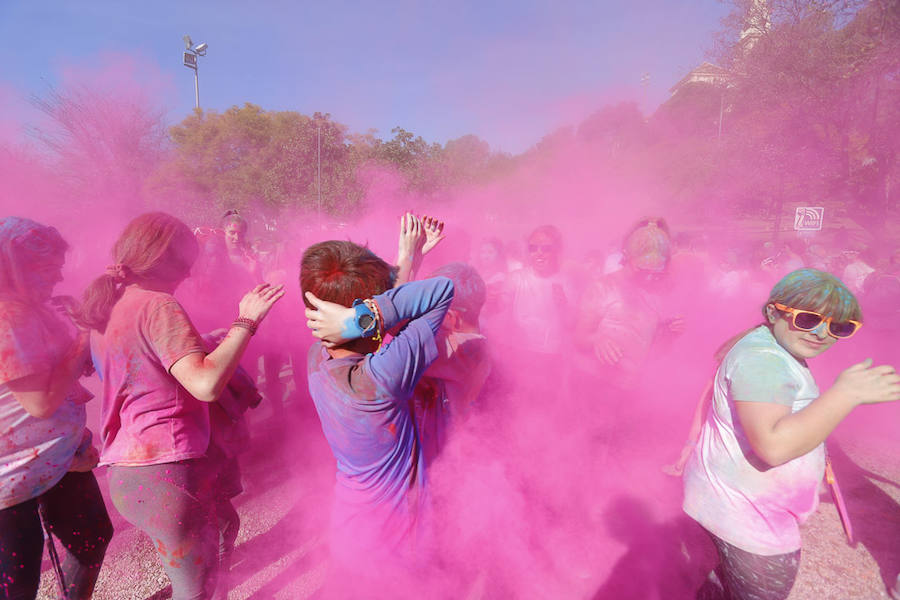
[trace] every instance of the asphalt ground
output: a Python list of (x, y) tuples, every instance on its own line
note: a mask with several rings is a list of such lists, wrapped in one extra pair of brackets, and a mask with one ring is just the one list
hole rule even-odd
[[(334, 464), (310, 407), (288, 404), (285, 419), (275, 420), (263, 409), (251, 419), (256, 442), (242, 460), (245, 492), (235, 500), (242, 524), (230, 575), (230, 600), (301, 599), (317, 597), (328, 575), (326, 527)], [(496, 571), (486, 564), (455, 583), (454, 591), (420, 597), (489, 598), (686, 598), (711, 565), (710, 546), (697, 550), (695, 531), (690, 543), (677, 539), (687, 529), (676, 500), (681, 480), (660, 474), (649, 482), (646, 473), (658, 472), (663, 452), (647, 454), (642, 477), (635, 476), (633, 464), (628, 471), (616, 472), (614, 458), (604, 472), (609, 481), (608, 491), (596, 504), (594, 517), (587, 521), (595, 530), (581, 534), (591, 543), (582, 556), (565, 557), (566, 569), (550, 567), (521, 575), (522, 580), (542, 579), (537, 586), (492, 586)], [(886, 412), (882, 426), (855, 435), (838, 431), (830, 442), (830, 452), (854, 528), (854, 542), (849, 544), (836, 509), (824, 486), (819, 509), (802, 528), (804, 548), (798, 577), (790, 600), (837, 600), (890, 598), (885, 591), (900, 569), (900, 465), (891, 426), (897, 412)], [(172, 593), (156, 552), (146, 536), (123, 521), (106, 498), (115, 529), (93, 598), (100, 600), (162, 600)], [(650, 508), (648, 526), (657, 541), (652, 544), (618, 533), (608, 519), (614, 500), (625, 492), (641, 499)], [(45, 559), (39, 599), (56, 598), (56, 586), (49, 563)], [(677, 564), (687, 564), (691, 573), (672, 576), (666, 553), (679, 555)], [(105, 473), (96, 470), (105, 494)]]

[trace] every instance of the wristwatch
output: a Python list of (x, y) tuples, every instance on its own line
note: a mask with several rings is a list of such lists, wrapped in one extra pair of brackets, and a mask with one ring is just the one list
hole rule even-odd
[(358, 337), (365, 338), (373, 337), (377, 331), (377, 321), (376, 317), (362, 299), (355, 299), (353, 305), (353, 307), (356, 312), (355, 319), (355, 323), (359, 331)]

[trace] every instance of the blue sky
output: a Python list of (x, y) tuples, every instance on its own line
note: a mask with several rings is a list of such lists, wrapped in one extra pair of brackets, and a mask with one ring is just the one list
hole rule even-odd
[[(162, 81), (157, 93), (170, 123), (180, 121), (194, 107), (193, 72), (181, 65), (184, 33), (210, 46), (200, 65), (201, 106), (221, 111), (249, 101), (271, 110), (326, 111), (358, 133), (373, 128), (385, 139), (399, 125), (431, 141), (443, 142), (473, 132), (501, 151), (520, 152), (560, 125), (574, 123), (605, 103), (631, 97), (652, 108), (668, 97), (668, 88), (703, 59), (728, 5), (716, 0), (553, 2), (520, 1), (472, 2), (294, 2), (263, 0), (248, 2), (199, 0), (169, 1), (82, 0), (78, 1), (0, 0), (0, 83), (3, 103), (25, 105), (22, 99), (59, 85), (68, 66), (85, 71), (112, 56), (127, 55), (146, 67), (149, 76)], [(650, 85), (641, 88), (641, 73), (651, 73)]]

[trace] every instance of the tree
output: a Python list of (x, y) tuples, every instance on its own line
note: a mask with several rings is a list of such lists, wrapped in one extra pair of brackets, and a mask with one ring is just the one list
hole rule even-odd
[(120, 200), (127, 204), (134, 203), (143, 197), (144, 183), (164, 158), (167, 148), (167, 142), (162, 111), (136, 95), (129, 96), (81, 85), (61, 90), (51, 88), (45, 96), (32, 98), (33, 104), (49, 118), (48, 125), (34, 129), (33, 133), (51, 153), (57, 170), (68, 184), (81, 195)]
[[(835, 198), (836, 208), (848, 208), (846, 198), (855, 196), (871, 200), (853, 204), (854, 211), (881, 215), (894, 201), (884, 197), (892, 174), (896, 172), (897, 145), (895, 109), (898, 100), (896, 78), (900, 65), (898, 11), (896, 2), (827, 1), (817, 0), (773, 0), (769, 2), (738, 2), (730, 20), (733, 30), (752, 31), (752, 36), (737, 37), (721, 54), (721, 60), (731, 60), (733, 89), (727, 154), (756, 158), (769, 177), (768, 193), (777, 204), (792, 198), (808, 201)], [(870, 201), (880, 194), (881, 202)], [(751, 28), (748, 23), (765, 24)]]
[(361, 158), (352, 151), (345, 125), (332, 121), (329, 114), (316, 113), (311, 117), (291, 111), (270, 112), (248, 102), (242, 107), (233, 107), (221, 114), (214, 112), (196, 112), (170, 130), (176, 149), (172, 169), (219, 209), (251, 207), (276, 215), (286, 209), (338, 213), (350, 210), (361, 200), (362, 193), (355, 180), (355, 168)]

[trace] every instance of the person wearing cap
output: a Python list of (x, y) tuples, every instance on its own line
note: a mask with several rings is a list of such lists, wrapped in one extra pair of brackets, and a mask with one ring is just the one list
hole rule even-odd
[(663, 219), (645, 219), (634, 225), (626, 236), (623, 246), (623, 269), (595, 281), (586, 289), (578, 308), (574, 342), (580, 352), (576, 356), (576, 368), (590, 379), (601, 379), (605, 385), (623, 391), (633, 389), (641, 373), (641, 368), (655, 341), (662, 336), (681, 332), (682, 319), (666, 315), (662, 298), (671, 255), (671, 243), (667, 225)]

